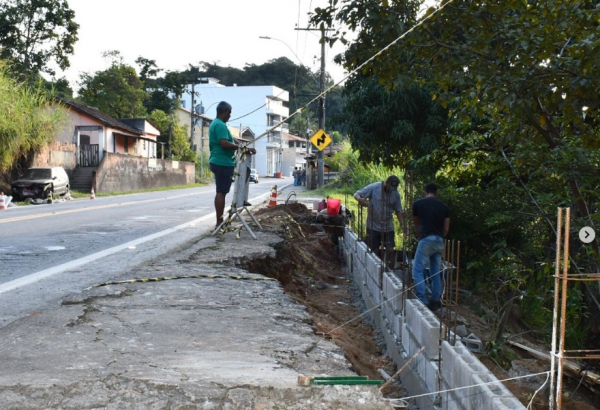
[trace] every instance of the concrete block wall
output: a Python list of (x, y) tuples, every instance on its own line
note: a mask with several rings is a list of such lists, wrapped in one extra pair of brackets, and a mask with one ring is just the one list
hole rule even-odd
[[(444, 340), (440, 345), (440, 324), (438, 318), (417, 299), (407, 299), (401, 294), (403, 287), (402, 281), (392, 272), (383, 272), (381, 260), (368, 250), (366, 246), (351, 229), (346, 229), (343, 242), (345, 256), (350, 275), (359, 287), (370, 317), (381, 332), (386, 344), (387, 352), (399, 368), (425, 345), (425, 350), (403, 374), (402, 380), (411, 395), (431, 394), (416, 399), (418, 407), (436, 408), (446, 410), (524, 410), (525, 408), (459, 340), (453, 345)], [(437, 406), (436, 398), (441, 398), (441, 407)], [(436, 392), (445, 390), (453, 391), (437, 394)], [(449, 340), (454, 340), (453, 333)]]

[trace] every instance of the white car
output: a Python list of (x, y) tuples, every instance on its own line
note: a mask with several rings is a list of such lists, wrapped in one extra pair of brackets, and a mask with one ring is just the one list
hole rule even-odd
[(250, 182), (258, 183), (259, 181), (259, 175), (256, 169), (251, 169), (251, 171), (249, 179)]

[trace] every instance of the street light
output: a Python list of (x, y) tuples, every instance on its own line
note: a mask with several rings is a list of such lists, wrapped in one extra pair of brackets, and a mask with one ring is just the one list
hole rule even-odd
[(316, 78), (314, 78), (312, 71), (307, 67), (304, 65), (302, 61), (296, 54), (293, 50), (285, 41), (267, 36), (259, 36), (259, 39), (273, 40), (278, 41), (286, 45), (291, 52), (296, 58), (299, 61), (300, 65), (308, 71), (313, 79), (316, 83), (318, 85), (320, 84), (319, 83)]

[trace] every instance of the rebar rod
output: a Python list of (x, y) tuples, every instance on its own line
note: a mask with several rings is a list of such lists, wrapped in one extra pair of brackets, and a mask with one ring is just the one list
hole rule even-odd
[(564, 351), (564, 347), (566, 323), (566, 314), (568, 279), (569, 242), (570, 230), (570, 208), (566, 208), (564, 237), (563, 246), (563, 269), (561, 303), (560, 337), (559, 348), (558, 378), (557, 385), (557, 410), (562, 410), (562, 387), (563, 381)]
[(457, 248), (457, 252), (456, 275), (456, 281), (455, 304), (455, 314), (454, 327), (454, 331), (453, 346), (456, 342), (457, 322), (458, 315), (459, 299), (459, 295), (460, 261), (460, 241), (458, 241)]
[(560, 273), (562, 222), (562, 213), (563, 209), (559, 207), (557, 214), (557, 236), (556, 249), (555, 272), (554, 295), (554, 305), (552, 326), (551, 357), (550, 383), (549, 410), (554, 410), (555, 400), (555, 391), (556, 376), (555, 372), (556, 360), (556, 347), (557, 331), (558, 311), (559, 291), (560, 283), (559, 279)]

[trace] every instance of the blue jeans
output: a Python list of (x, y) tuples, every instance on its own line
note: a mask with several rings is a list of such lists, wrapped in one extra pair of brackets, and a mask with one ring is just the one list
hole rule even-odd
[(429, 278), (431, 282), (431, 301), (440, 301), (441, 295), (441, 258), (444, 248), (444, 242), (443, 238), (435, 235), (430, 235), (420, 240), (417, 248), (413, 262), (413, 268), (412, 273), (415, 286), (416, 294), (419, 300), (425, 304), (428, 303), (426, 296), (426, 287), (424, 273), (425, 262), (429, 259)]

